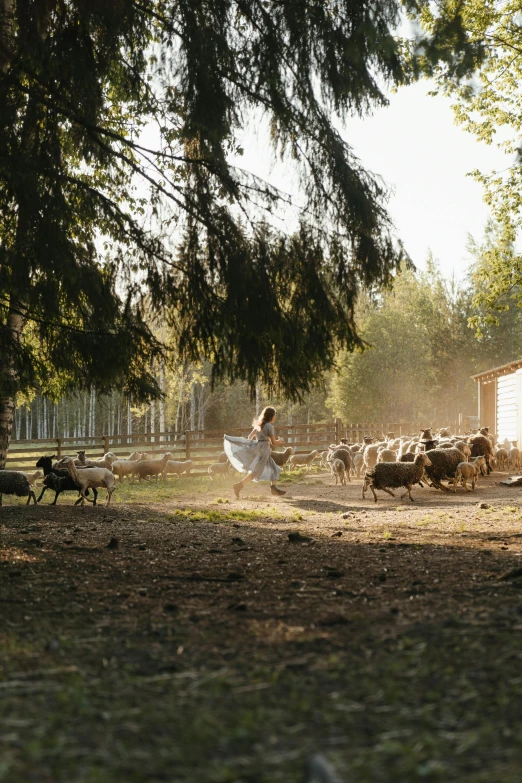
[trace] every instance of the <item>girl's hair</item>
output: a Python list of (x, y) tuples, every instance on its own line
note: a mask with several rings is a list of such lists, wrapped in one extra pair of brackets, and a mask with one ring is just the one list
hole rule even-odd
[(253, 425), (254, 429), (260, 431), (266, 423), (271, 421), (274, 417), (276, 413), (275, 407), (267, 406), (261, 413), (259, 417), (253, 420)]

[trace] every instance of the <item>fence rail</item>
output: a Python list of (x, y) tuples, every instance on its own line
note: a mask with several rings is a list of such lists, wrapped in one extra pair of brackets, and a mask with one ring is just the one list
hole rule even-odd
[[(209, 464), (216, 461), (223, 448), (223, 433), (216, 430), (189, 430), (182, 432), (167, 432), (106, 436), (73, 437), (50, 439), (12, 441), (8, 454), (6, 467), (32, 471), (39, 456), (54, 455), (58, 458), (85, 449), (90, 458), (100, 458), (106, 451), (111, 451), (121, 458), (127, 457), (134, 451), (145, 452), (156, 455), (169, 450), (175, 459), (190, 459), (197, 465), (191, 473), (198, 475), (205, 473)], [(327, 449), (329, 443), (338, 442), (342, 436), (354, 443), (363, 441), (364, 437), (378, 437), (392, 433), (394, 437), (406, 434), (415, 434), (419, 432), (419, 425), (412, 423), (383, 423), (343, 424), (340, 418), (333, 421), (315, 424), (283, 425), (277, 422), (277, 434), (284, 439), (285, 445), (290, 445), (298, 452), (306, 452), (316, 449), (320, 451)], [(250, 427), (226, 429), (228, 435), (248, 436)], [(452, 432), (459, 432), (458, 422), (432, 424), (433, 429), (443, 426), (450, 426)]]

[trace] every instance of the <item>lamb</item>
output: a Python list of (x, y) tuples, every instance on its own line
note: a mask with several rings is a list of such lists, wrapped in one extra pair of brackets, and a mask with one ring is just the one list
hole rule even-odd
[(17, 471), (20, 472), (26, 476), (31, 486), (35, 487), (36, 485), (36, 480), (42, 477), (43, 476), (43, 472), (41, 470), (37, 470), (32, 473), (30, 473), (23, 471)]
[(315, 450), (309, 453), (305, 453), (295, 454), (291, 455), (288, 461), (290, 466), (294, 467), (301, 466), (305, 466), (307, 470), (310, 470), (313, 462), (319, 453), (317, 450)]
[(466, 461), (471, 452), (470, 447), (462, 441), (458, 441), (453, 448), (443, 449), (432, 449), (426, 452), (430, 462), (430, 466), (426, 468), (426, 473), (431, 482), (433, 487), (446, 491), (450, 491), (447, 487), (441, 484), (441, 479), (453, 479), (459, 463)]
[(330, 452), (327, 449), (326, 451), (320, 452), (320, 463), (322, 468), (329, 469), (330, 465), (328, 461), (328, 456)]
[(481, 456), (485, 456), (487, 470), (488, 474), (492, 472), (490, 460), (494, 455), (494, 450), (490, 439), (487, 435), (479, 434), (471, 437), (470, 441), (471, 451), (471, 457)]
[(327, 459), (331, 466), (332, 461), (339, 458), (345, 466), (345, 472), (348, 482), (350, 482), (350, 472), (353, 467), (353, 459), (350, 450), (346, 447), (341, 447), (333, 445), (330, 449)]
[(133, 463), (134, 467), (132, 472), (133, 480), (137, 475), (139, 479), (140, 484), (142, 480), (148, 476), (156, 476), (156, 481), (157, 483), (159, 474), (163, 474), (165, 467), (169, 460), (173, 460), (173, 456), (170, 452), (166, 452), (160, 459), (139, 460)]
[(360, 452), (353, 455), (353, 468), (356, 474), (357, 478), (360, 478), (360, 474), (363, 463), (363, 456)]
[(337, 486), (338, 479), (342, 485), (346, 485), (346, 475), (345, 466), (344, 462), (340, 459), (332, 459), (330, 465), (331, 463), (331, 471), (333, 476), (335, 476), (335, 482)]
[(214, 476), (223, 475), (227, 474), (233, 468), (228, 461), (227, 463), (221, 462), (217, 462), (212, 464), (208, 467), (208, 472), (210, 480), (214, 480)]
[(191, 468), (193, 464), (192, 460), (177, 461), (173, 460), (168, 460), (162, 473), (162, 479), (166, 480), (168, 474), (172, 474), (177, 475), (178, 479), (184, 473), (190, 473)]
[(225, 463), (229, 462), (228, 457), (225, 451), (222, 451), (219, 456), (217, 461), (219, 462), (217, 463)]
[(509, 465), (509, 451), (502, 447), (497, 449), (495, 456), (497, 463), (498, 468), (501, 472), (507, 469)]
[(284, 451), (280, 452), (275, 451), (271, 451), (271, 456), (275, 463), (280, 467), (284, 467), (288, 461), (290, 457), (294, 452), (294, 447), (287, 447)]
[(485, 457), (480, 456), (469, 462), (461, 462), (457, 467), (453, 481), (453, 489), (456, 493), (456, 484), (460, 481), (466, 490), (470, 491), (467, 486), (467, 481), (470, 480), (472, 485), (472, 490), (474, 490), (476, 485), (477, 479), (483, 465), (485, 466)]
[[(39, 503), (47, 489), (53, 489), (55, 492), (55, 497), (51, 505), (55, 505), (59, 494), (65, 491), (75, 491), (80, 494), (81, 488), (70, 476), (66, 469), (59, 469), (53, 465), (54, 455), (41, 457), (36, 464), (36, 467), (42, 468), (44, 474), (43, 487), (37, 501)], [(60, 482), (56, 482), (53, 476), (60, 479)], [(96, 498), (97, 493), (94, 490)], [(77, 469), (82, 470), (82, 468)]]
[(36, 505), (36, 498), (35, 493), (27, 477), (23, 472), (8, 470), (0, 470), (0, 507), (2, 504), (2, 494), (14, 495), (21, 497), (27, 496), (27, 506), (32, 498)]
[(78, 469), (74, 464), (74, 460), (70, 458), (66, 458), (64, 464), (72, 479), (80, 486), (81, 504), (86, 499), (96, 505), (96, 496), (93, 502), (86, 495), (87, 489), (92, 488), (105, 487), (107, 490), (106, 506), (110, 505), (111, 497), (116, 485), (116, 481), (112, 472), (104, 467)]
[(384, 462), (376, 464), (372, 470), (366, 472), (362, 492), (363, 499), (367, 489), (370, 488), (374, 497), (375, 502), (377, 502), (376, 489), (381, 489), (395, 498), (394, 494), (389, 488), (405, 487), (407, 491), (401, 497), (402, 500), (407, 494), (412, 502), (411, 490), (414, 484), (419, 483), (423, 477), (424, 471), (432, 464), (427, 453), (420, 453), (415, 458), (414, 463), (405, 463), (401, 462), (389, 463)]
[(120, 459), (113, 462), (111, 470), (115, 475), (119, 477), (120, 483), (123, 481), (123, 477), (129, 475), (133, 472), (134, 466), (137, 460), (131, 460), (129, 459), (121, 460)]
[(509, 454), (509, 463), (512, 469), (520, 469), (520, 450), (515, 447), (510, 449)]

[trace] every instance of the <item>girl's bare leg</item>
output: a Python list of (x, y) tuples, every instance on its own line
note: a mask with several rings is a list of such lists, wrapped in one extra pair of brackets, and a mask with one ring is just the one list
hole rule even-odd
[(253, 473), (248, 473), (241, 481), (232, 485), (236, 498), (240, 499), (239, 498), (240, 492), (243, 487), (248, 483), (253, 480)]

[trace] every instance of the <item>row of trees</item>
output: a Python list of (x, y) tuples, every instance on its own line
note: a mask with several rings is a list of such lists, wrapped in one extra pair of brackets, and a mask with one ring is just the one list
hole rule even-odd
[(519, 292), (517, 287), (498, 302), (497, 323), (485, 316), (484, 297), (488, 295), (492, 256), (504, 241), (504, 254), (514, 253), (493, 223), (488, 226), (483, 242), (470, 242), (470, 252), (474, 259), (466, 279), (460, 282), (445, 279), (434, 261), (429, 259), (425, 271), (417, 272), (405, 266), (396, 278), (393, 289), (371, 295), (367, 292), (360, 296), (357, 307), (357, 320), (361, 335), (369, 347), (354, 353), (342, 351), (337, 355), (337, 368), (325, 377), (323, 386), (306, 395), (300, 405), (271, 393), (259, 384), (254, 401), (245, 382), (219, 382), (212, 389), (212, 365), (208, 362), (180, 364), (176, 367), (165, 366), (157, 373), (158, 383), (164, 392), (164, 399), (148, 404), (136, 405), (121, 393), (100, 397), (87, 393), (64, 398), (56, 404), (38, 394), (31, 400), (21, 399), (15, 418), (16, 437), (45, 437), (137, 433), (210, 429), (221, 430), (248, 424), (255, 408), (270, 403), (276, 403), (280, 420), (290, 423), (311, 423), (339, 416), (346, 422), (413, 421), (455, 421), (460, 414), (476, 414), (476, 384), (470, 379), (472, 374), (522, 356), (522, 309), (516, 306)]

